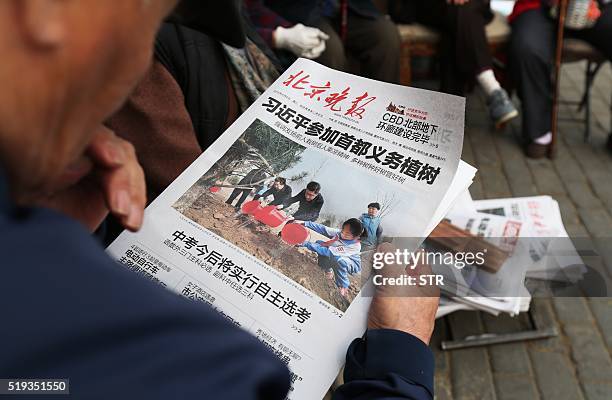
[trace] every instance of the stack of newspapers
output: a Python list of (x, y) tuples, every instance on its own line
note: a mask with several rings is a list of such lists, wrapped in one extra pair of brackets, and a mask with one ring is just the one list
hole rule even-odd
[(437, 317), (459, 310), (482, 310), (496, 315), (503, 312), (514, 315), (528, 310), (531, 297), (525, 286), (525, 279), (545, 281), (576, 282), (584, 275), (585, 268), (564, 227), (558, 203), (551, 196), (540, 196), (479, 200), (473, 201), (467, 191), (445, 217), (451, 223), (473, 234), (505, 247), (508, 251), (508, 258), (497, 272), (486, 271), (481, 269), (477, 270), (479, 286), (472, 284), (469, 291), (460, 294), (447, 291), (442, 297)]

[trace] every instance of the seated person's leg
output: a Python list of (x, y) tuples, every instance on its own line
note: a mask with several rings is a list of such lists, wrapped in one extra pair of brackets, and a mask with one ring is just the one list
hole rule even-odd
[(370, 78), (393, 83), (399, 83), (400, 75), (400, 37), (396, 26), (387, 16), (381, 16), (375, 19), (366, 18), (354, 14), (349, 11), (347, 26), (347, 38), (345, 46), (348, 52), (355, 56), (360, 62), (363, 75)]
[(315, 59), (318, 62), (331, 68), (343, 71), (346, 70), (347, 62), (344, 47), (338, 34), (334, 29), (331, 21), (323, 17), (316, 27), (330, 36), (329, 37), (325, 44), (325, 50), (319, 57)]
[(553, 21), (548, 18), (544, 11), (538, 9), (526, 11), (518, 16), (512, 25), (512, 34), (509, 50), (510, 70), (522, 104), (522, 128), (527, 147), (527, 155), (531, 157), (544, 157), (547, 152), (551, 136), (552, 100), (552, 92), (551, 73), (553, 65), (555, 34), (555, 27)]
[(447, 25), (447, 32), (451, 37), (445, 39), (455, 41), (451, 47), (456, 52), (451, 56), (460, 76), (464, 77), (465, 83), (476, 81), (486, 94), (490, 116), (494, 124), (498, 127), (519, 115), (517, 111), (506, 92), (502, 89), (493, 72), (492, 56), (490, 52), (485, 30), (486, 25), (491, 21), (493, 15), (490, 9), (490, 2), (483, 0), (472, 0), (462, 5), (446, 5), (445, 21)]

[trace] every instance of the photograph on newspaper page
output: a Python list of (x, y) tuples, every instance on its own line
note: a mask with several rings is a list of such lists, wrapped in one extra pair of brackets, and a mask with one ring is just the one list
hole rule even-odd
[[(304, 291), (314, 294), (343, 313), (361, 289), (362, 275), (375, 247), (383, 237), (402, 236), (402, 227), (387, 222), (401, 219), (404, 211), (410, 209), (414, 197), (393, 186), (381, 186), (378, 178), (341, 161), (329, 157), (318, 149), (304, 146), (284, 136), (274, 129), (257, 119), (204, 176), (199, 179), (172, 207), (191, 220), (247, 252), (301, 286)], [(353, 218), (374, 229), (366, 229), (361, 233), (335, 239), (344, 224)], [(308, 189), (314, 182), (319, 188), (317, 193)], [(246, 181), (258, 186), (242, 188)], [(307, 201), (308, 192), (313, 192), (311, 201)]]
[(293, 377), (289, 399), (321, 399), (342, 367), (349, 342), (364, 333), (371, 292), (363, 288), (372, 285), (367, 279), (372, 255), (379, 242), (401, 242), (400, 238), (423, 240), (441, 207), (450, 208), (448, 192), (456, 176), (462, 151), (465, 103), (461, 97), (374, 81), (333, 70), (308, 60), (299, 59), (234, 122), (219, 139), (190, 166), (146, 209), (143, 229), (137, 233), (123, 232), (107, 251), (123, 265), (165, 287), (194, 300), (207, 303), (234, 324), (254, 334), (287, 364)]

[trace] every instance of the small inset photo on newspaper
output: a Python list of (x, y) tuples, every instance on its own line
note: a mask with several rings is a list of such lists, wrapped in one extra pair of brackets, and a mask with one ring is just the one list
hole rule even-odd
[(365, 281), (361, 277), (369, 274), (373, 252), (380, 242), (402, 234), (390, 221), (407, 220), (399, 211), (411, 208), (411, 196), (392, 185), (382, 186), (380, 179), (333, 157), (320, 149), (306, 147), (286, 137), (257, 118), (229, 149), (172, 207), (196, 223), (237, 246), (342, 312), (346, 311)]

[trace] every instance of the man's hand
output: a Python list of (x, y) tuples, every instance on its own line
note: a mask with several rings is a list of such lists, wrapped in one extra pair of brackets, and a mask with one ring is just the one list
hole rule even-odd
[(285, 28), (280, 26), (276, 28), (273, 34), (274, 46), (279, 49), (286, 49), (299, 57), (316, 58), (325, 50), (325, 41), (330, 38), (325, 32), (313, 27), (308, 27), (301, 24), (297, 24), (290, 28)]
[(446, 0), (447, 4), (454, 5), (463, 5), (469, 2), (469, 0)]
[(111, 131), (104, 127), (100, 127), (99, 131), (95, 134), (85, 156), (70, 166), (64, 175), (58, 189), (41, 201), (39, 205), (54, 209), (70, 216), (86, 225), (92, 231), (96, 229), (110, 212), (117, 217), (123, 226), (130, 230), (135, 231), (139, 229), (142, 223), (144, 208), (146, 204), (146, 191), (143, 171), (138, 162), (133, 146), (128, 142), (118, 137)]
[[(403, 331), (417, 337), (428, 345), (433, 331), (439, 300), (439, 289), (435, 286), (414, 286), (404, 285), (400, 286), (378, 285), (370, 308), (368, 319), (368, 328), (377, 329), (393, 329)], [(381, 269), (373, 272), (387, 278), (394, 278), (403, 275), (418, 276), (424, 274), (431, 274), (431, 269), (429, 265), (421, 263), (412, 269), (402, 265), (386, 264)], [(386, 253), (395, 253), (395, 248), (388, 243), (384, 243), (377, 248), (377, 252)]]

